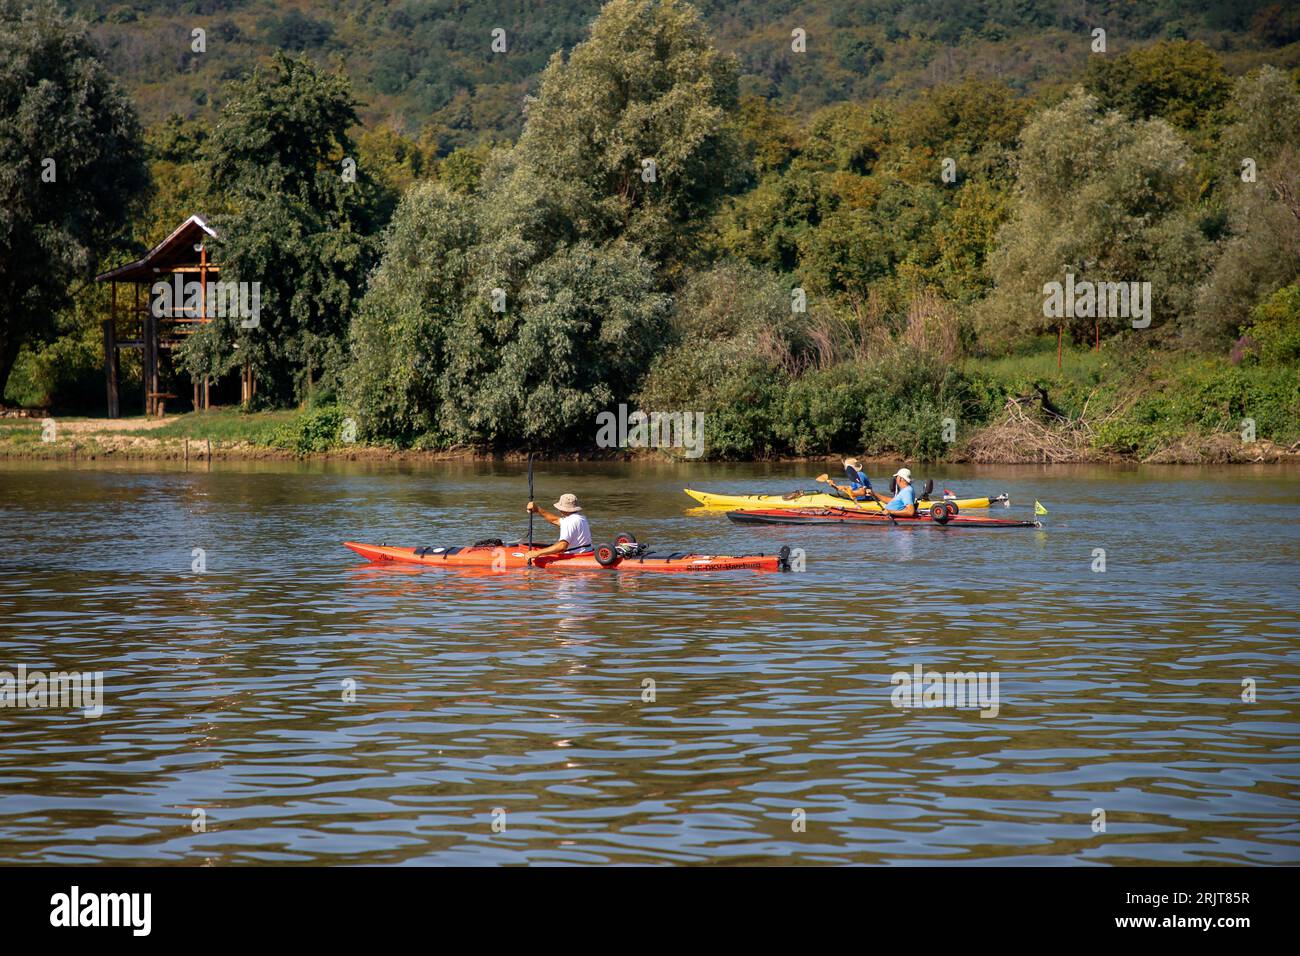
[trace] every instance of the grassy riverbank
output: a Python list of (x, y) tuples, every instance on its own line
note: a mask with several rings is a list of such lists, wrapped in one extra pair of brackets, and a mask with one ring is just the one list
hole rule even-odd
[[(768, 451), (755, 455), (721, 454), (709, 438), (717, 424), (706, 411), (705, 458), (829, 459), (863, 451), (872, 458), (992, 463), (1121, 461), (1175, 463), (1300, 461), (1300, 389), (1293, 369), (1188, 355), (1180, 357), (1130, 355), (1104, 344), (1100, 351), (1066, 350), (1058, 373), (1055, 343), (1042, 342), (1038, 349), (1016, 356), (963, 362), (955, 371), (974, 400), (964, 403), (959, 418), (930, 396), (918, 396), (889, 428), (902, 430), (907, 442), (894, 440), (869, 413), (875, 397), (869, 389), (850, 386), (832, 395), (844, 425), (819, 437), (812, 431), (781, 443), (774, 435), (792, 423), (776, 420), (789, 403), (777, 400), (747, 408), (748, 426)], [(522, 453), (482, 447), (418, 443), (407, 446), (354, 441), (348, 410), (333, 404), (320, 407), (247, 413), (231, 407), (158, 419), (57, 418), (52, 433), (37, 419), (0, 419), (0, 457), (171, 460), (304, 458), (435, 460), (514, 457)], [(600, 458), (671, 454), (657, 450), (591, 448), (543, 449), (554, 458)]]

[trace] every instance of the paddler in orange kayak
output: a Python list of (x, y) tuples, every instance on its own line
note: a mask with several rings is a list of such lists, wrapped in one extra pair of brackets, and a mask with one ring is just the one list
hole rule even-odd
[(528, 502), (526, 510), (539, 515), (559, 528), (559, 539), (551, 545), (530, 554), (529, 565), (537, 558), (548, 555), (564, 553), (584, 553), (592, 551), (592, 538), (589, 524), (574, 494), (566, 492), (552, 506), (561, 514), (553, 514), (541, 508), (533, 501)]

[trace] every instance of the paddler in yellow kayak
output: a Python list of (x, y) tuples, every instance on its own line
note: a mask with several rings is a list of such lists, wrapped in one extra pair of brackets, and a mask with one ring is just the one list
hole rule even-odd
[(862, 470), (861, 463), (855, 458), (845, 459), (846, 474), (850, 475), (850, 485), (841, 486), (830, 480), (828, 475), (820, 475), (817, 480), (829, 485), (842, 495), (851, 500), (873, 500), (880, 501), (886, 509), (904, 517), (914, 517), (917, 511), (917, 502), (910, 469), (905, 467), (898, 470), (893, 477), (896, 481), (897, 489), (894, 497), (886, 503), (875, 494), (866, 475)]
[(552, 505), (560, 514), (553, 514), (537, 506), (535, 502), (530, 500), (527, 505), (526, 510), (531, 513), (536, 513), (549, 522), (559, 527), (560, 538), (550, 546), (529, 554), (529, 565), (538, 557), (566, 552), (583, 553), (593, 550), (590, 527), (574, 494), (566, 492)]
[(857, 458), (846, 458), (843, 462), (849, 481), (849, 485), (839, 485), (832, 481), (826, 473), (817, 477), (816, 481), (829, 485), (842, 496), (851, 500), (875, 500), (875, 496), (869, 479), (864, 472), (862, 464)]

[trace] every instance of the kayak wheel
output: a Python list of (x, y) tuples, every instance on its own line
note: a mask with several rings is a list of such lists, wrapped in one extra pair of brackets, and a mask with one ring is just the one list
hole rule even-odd
[(611, 567), (617, 562), (619, 557), (615, 546), (608, 544), (601, 544), (595, 548), (595, 556), (598, 563), (603, 567)]
[(949, 501), (945, 503), (950, 510), (950, 515), (953, 516), (957, 515), (959, 512), (958, 504), (954, 501)]
[(637, 540), (633, 534), (626, 532), (620, 532), (615, 538), (615, 545), (621, 545), (636, 544)]
[(955, 509), (951, 503), (947, 502), (936, 502), (931, 506), (930, 511), (932, 520), (939, 524), (946, 524), (955, 512)]

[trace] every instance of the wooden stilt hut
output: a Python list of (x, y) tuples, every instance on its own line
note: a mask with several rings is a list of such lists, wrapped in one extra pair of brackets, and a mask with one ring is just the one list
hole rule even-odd
[[(161, 354), (174, 348), (200, 325), (211, 320), (213, 304), (208, 293), (209, 283), (219, 281), (220, 267), (209, 259), (207, 243), (217, 235), (201, 216), (192, 215), (143, 258), (96, 276), (96, 281), (112, 283), (111, 314), (104, 322), (104, 360), (109, 418), (120, 417), (120, 353), (122, 349), (140, 349), (142, 354), (144, 409), (147, 416), (163, 415), (166, 401), (177, 396), (163, 390)], [(197, 304), (173, 297), (165, 307), (156, 286), (160, 282), (173, 286), (178, 278), (183, 282), (198, 281), (200, 292)], [(210, 407), (211, 381), (206, 377), (193, 381), (193, 406), (196, 411)], [(246, 366), (241, 375), (241, 401), (250, 401), (253, 391), (252, 370)], [(129, 303), (126, 296), (119, 296), (119, 284), (132, 287)]]

